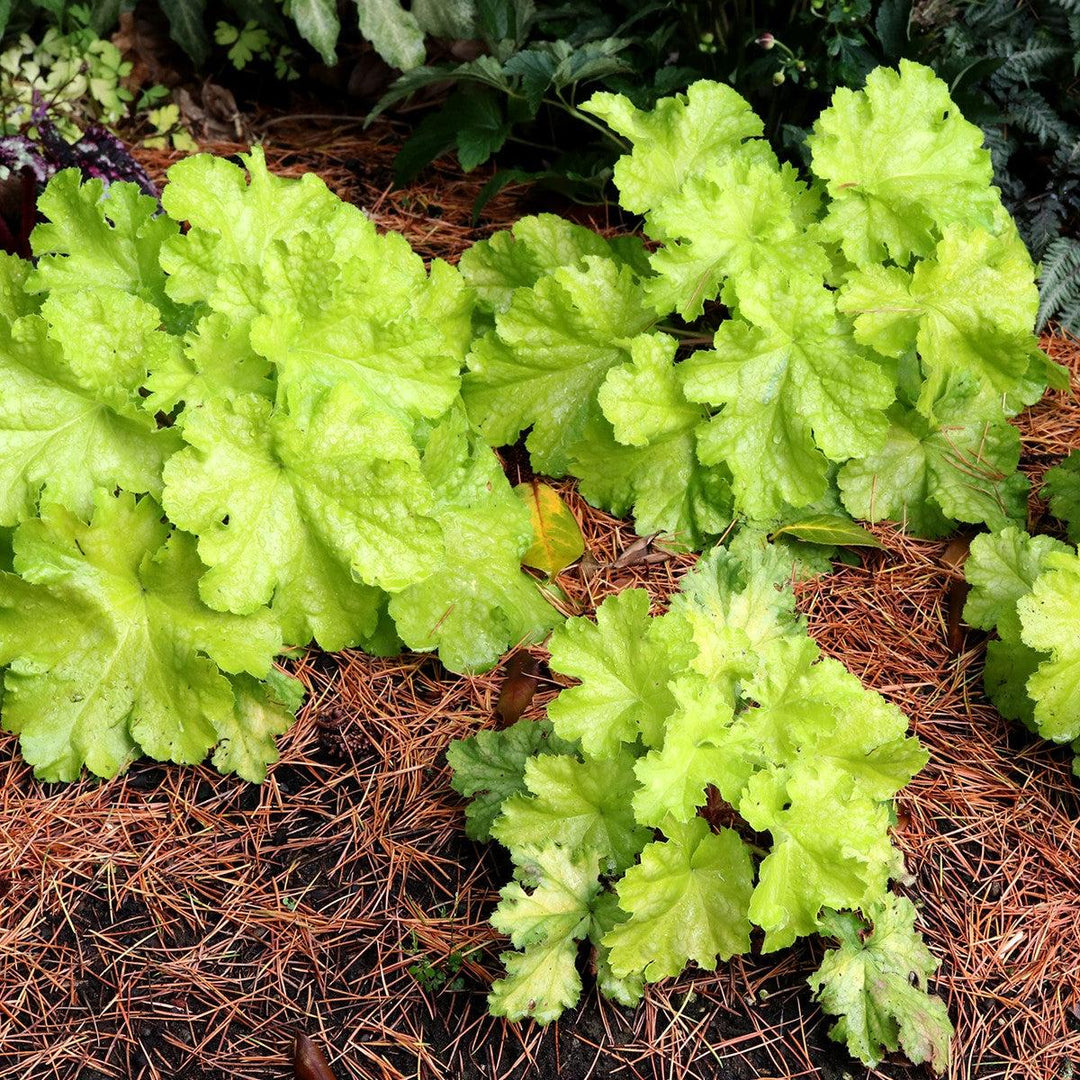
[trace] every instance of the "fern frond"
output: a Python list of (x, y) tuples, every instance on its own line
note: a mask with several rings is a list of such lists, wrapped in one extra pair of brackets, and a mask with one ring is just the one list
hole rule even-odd
[(1055, 318), (1074, 334), (1080, 331), (1080, 241), (1070, 238), (1060, 237), (1049, 245), (1042, 263), (1040, 279), (1040, 303), (1037, 320), (1037, 328), (1041, 330), (1051, 318)]
[(1072, 57), (1073, 49), (1068, 45), (1030, 45), (1011, 53), (995, 74), (995, 81), (1003, 84), (1007, 81), (1014, 83), (1018, 82), (1028, 86), (1036, 79), (1046, 77), (1055, 62)]
[(1043, 145), (1075, 142), (1075, 129), (1063, 119), (1041, 93), (1031, 87), (1018, 87), (1012, 90), (1005, 103), (1005, 119), (1039, 140)]
[(1065, 211), (1061, 201), (1054, 192), (1048, 192), (1030, 201), (1030, 209), (1023, 221), (1018, 221), (1022, 235), (1034, 259), (1042, 258), (1049, 246), (1061, 232)]

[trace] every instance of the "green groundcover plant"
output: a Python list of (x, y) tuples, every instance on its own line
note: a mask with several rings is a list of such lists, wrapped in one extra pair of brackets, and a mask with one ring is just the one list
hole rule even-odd
[(199, 762), (213, 746), (217, 766), (259, 780), (300, 697), (296, 685), (272, 668), (282, 645), (434, 650), (457, 672), (490, 666), (512, 643), (542, 638), (558, 616), (519, 564), (533, 537), (529, 511), (512, 490), (495, 455), (471, 429), (459, 393), (461, 366), (471, 338), (469, 292), (457, 271), (438, 260), (428, 269), (399, 234), (379, 234), (360, 210), (340, 201), (313, 174), (294, 182), (274, 178), (257, 150), (240, 166), (206, 155), (174, 165), (162, 199), (165, 214), (132, 184), (81, 183), (74, 169), (56, 175), (39, 201), (47, 220), (31, 235), (36, 265), (5, 255), (0, 266), (0, 665), (6, 666), (3, 718), (41, 778), (73, 779), (83, 767), (112, 776), (141, 751), (163, 760)]
[(648, 593), (634, 589), (605, 600), (595, 619), (572, 618), (550, 637), (551, 667), (579, 681), (550, 702), (545, 720), (525, 720), (454, 743), (448, 752), (455, 789), (472, 799), (466, 810), (467, 833), (476, 840), (495, 839), (509, 850), (515, 870), (491, 921), (513, 944), (489, 999), (493, 1014), (547, 1023), (577, 1003), (582, 987), (578, 956), (586, 942), (599, 992), (626, 1006), (637, 1003), (645, 983), (679, 975), (691, 962), (706, 970), (751, 948), (752, 927), (761, 927), (765, 952), (783, 948), (802, 936), (819, 933), (838, 940), (810, 981), (825, 1009), (840, 1016), (831, 1033), (868, 1065), (897, 1049), (941, 1072), (947, 1067), (950, 1027), (944, 1004), (925, 989), (936, 964), (914, 928), (915, 908), (887, 886), (903, 873), (902, 858), (891, 842), (892, 798), (927, 761), (903, 714), (818, 650), (795, 611), (791, 558), (747, 529), (726, 549), (717, 547), (686, 579), (665, 615), (650, 617)]
[[(973, 540), (964, 573), (971, 587), (963, 617), (974, 627), (997, 632), (987, 647), (984, 681), (986, 692), (1000, 712), (1009, 719), (1019, 720), (1043, 738), (1071, 745), (1078, 755), (1073, 768), (1080, 776), (1080, 553), (1075, 547), (1049, 536), (1032, 536), (1012, 526), (997, 533), (980, 535)], [(1080, 452), (1074, 452), (1064, 463), (1048, 472), (1045, 487), (1052, 511), (1066, 522), (1069, 538), (1074, 544), (1080, 540)]]
[[(470, 415), (493, 446), (514, 441), (525, 430), (533, 467), (550, 475), (574, 474), (587, 498), (620, 514), (633, 509), (640, 532), (670, 531), (692, 548), (725, 531), (735, 513), (765, 526), (809, 513), (846, 512), (871, 521), (895, 519), (922, 536), (944, 536), (960, 521), (1001, 526), (1025, 519), (1027, 480), (1018, 472), (1019, 436), (1007, 419), (1065, 377), (1039, 350), (1033, 330), (1038, 303), (1034, 266), (991, 180), (991, 162), (979, 129), (962, 118), (943, 83), (924, 66), (902, 61), (898, 70), (876, 69), (861, 91), (839, 90), (810, 135), (811, 174), (804, 179), (774, 156), (748, 103), (727, 86), (703, 81), (643, 112), (624, 97), (600, 93), (583, 105), (633, 147), (614, 168), (621, 206), (644, 217), (648, 248), (627, 238), (612, 242), (550, 215), (527, 219), (465, 252), (460, 269), (478, 295), (478, 338), (470, 352), (462, 393)], [(714, 347), (690, 351), (702, 339)]]

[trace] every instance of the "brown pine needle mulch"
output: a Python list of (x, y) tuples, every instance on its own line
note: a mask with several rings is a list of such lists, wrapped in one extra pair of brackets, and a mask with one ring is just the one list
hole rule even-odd
[[(463, 838), (460, 800), (449, 790), (443, 753), (449, 740), (492, 724), (502, 673), (470, 678), (447, 675), (432, 658), (310, 654), (296, 666), (312, 697), (261, 789), (202, 769), (139, 764), (119, 780), (46, 787), (33, 780), (8, 735), (0, 746), (0, 1080), (290, 1078), (289, 1044), (303, 1030), (325, 1049), (338, 1078), (457, 1080), (832, 1077), (868, 1075), (832, 1044), (804, 981), (823, 949), (814, 942), (655, 986), (635, 1012), (611, 1006), (588, 987), (580, 1007), (546, 1030), (487, 1018), (483, 996), (498, 967), (499, 942), (485, 921), (508, 867), (498, 850)], [(999, 719), (979, 692), (982, 636), (971, 632), (950, 647), (945, 543), (918, 541), (885, 527), (876, 530), (886, 549), (798, 587), (799, 602), (821, 647), (906, 711), (932, 759), (901, 800), (898, 833), (930, 946), (943, 963), (936, 984), (956, 1022), (955, 1078), (1066, 1079), (1080, 1064), (1080, 783), (1070, 774), (1070, 755)], [(454, 258), (469, 241), (522, 212), (522, 197), (508, 192), (489, 208), (487, 228), (472, 230), (467, 217), (479, 180), (438, 169), (421, 189), (392, 193), (387, 172), (393, 149), (386, 136), (275, 130), (270, 165), (287, 174), (314, 168), (385, 226), (401, 229), (424, 254)], [(644, 585), (660, 607), (693, 558), (617, 568), (611, 564), (635, 542), (631, 527), (589, 507), (562, 483), (600, 569), (588, 580), (572, 569), (560, 581), (584, 613), (617, 589)], [(1056, 393), (1021, 418), (1028, 470), (1036, 477), (1080, 442), (1080, 403)], [(1072, 367), (1080, 390), (1080, 346), (1054, 336), (1044, 344)], [(529, 715), (538, 715), (557, 687), (544, 667)], [(914, 1078), (928, 1074), (897, 1061), (871, 1075)], [(169, 157), (158, 153), (146, 162), (159, 171)]]

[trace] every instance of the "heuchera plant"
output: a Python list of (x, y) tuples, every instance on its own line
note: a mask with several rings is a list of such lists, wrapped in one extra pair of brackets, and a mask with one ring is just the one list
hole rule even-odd
[[(967, 623), (998, 634), (987, 646), (984, 683), (987, 694), (1003, 716), (1020, 721), (1043, 738), (1070, 745), (1077, 754), (1073, 769), (1080, 777), (1080, 550), (1050, 536), (1031, 536), (1015, 526), (974, 538), (964, 571), (971, 588), (963, 613)], [(1065, 521), (1070, 541), (1080, 540), (1080, 453), (1075, 453), (1047, 474), (1045, 488), (1053, 512)]]
[(751, 930), (761, 927), (765, 952), (784, 948), (801, 936), (819, 933), (839, 940), (810, 981), (825, 1008), (840, 1017), (831, 1032), (869, 1065), (896, 1048), (942, 1073), (947, 1065), (951, 1030), (944, 1004), (925, 989), (936, 965), (914, 927), (915, 908), (888, 888), (903, 873), (902, 858), (891, 842), (892, 799), (928, 759), (898, 709), (867, 689), (836, 660), (824, 659), (795, 611), (790, 557), (746, 530), (727, 549), (717, 548), (685, 579), (666, 614), (650, 618), (648, 593), (634, 589), (605, 600), (594, 621), (574, 617), (552, 634), (551, 668), (579, 681), (550, 702), (545, 720), (526, 720), (452, 744), (448, 753), (455, 789), (472, 799), (466, 810), (467, 833), (476, 840), (494, 838), (509, 850), (515, 870), (491, 921), (513, 944), (488, 1001), (494, 1014), (548, 1023), (577, 1002), (583, 986), (577, 960), (586, 941), (600, 993), (625, 1005), (637, 1003), (645, 983), (679, 975), (691, 962), (706, 970), (751, 948)]
[(461, 366), (470, 341), (471, 296), (456, 270), (436, 260), (429, 271), (401, 235), (380, 234), (360, 210), (339, 200), (312, 174), (296, 182), (274, 178), (256, 150), (240, 166), (205, 155), (175, 165), (162, 198), (165, 214), (133, 184), (86, 182), (72, 169), (52, 178), (38, 205), (47, 219), (31, 236), (37, 265), (6, 255), (0, 263), (0, 610), (0, 665), (6, 666), (3, 719), (42, 779), (73, 779), (84, 765), (101, 776), (114, 775), (140, 752), (176, 762), (199, 762), (213, 746), (218, 767), (258, 781), (300, 699), (298, 686), (271, 666), (284, 645), (437, 650), (445, 665), (458, 671), (489, 666), (513, 643), (541, 638), (558, 618), (519, 563), (533, 536), (528, 509), (514, 494), (493, 451), (471, 429), (459, 393)]
[[(620, 515), (633, 508), (640, 532), (668, 531), (693, 548), (724, 531), (735, 513), (767, 526), (811, 513), (844, 512), (872, 521), (896, 519), (923, 536), (945, 535), (960, 521), (1002, 526), (1025, 517), (1027, 481), (1017, 470), (1020, 438), (1007, 419), (1065, 376), (1038, 348), (1033, 331), (1038, 303), (1034, 266), (991, 181), (991, 162), (979, 129), (962, 118), (943, 83), (926, 67), (904, 61), (898, 70), (877, 69), (861, 91), (839, 90), (809, 137), (810, 173), (805, 177), (777, 160), (747, 102), (725, 85), (703, 82), (643, 113), (622, 96), (599, 93), (584, 105), (634, 147), (614, 169), (621, 205), (642, 218), (651, 251), (625, 240), (613, 243), (550, 215), (525, 220), (465, 253), (461, 270), (479, 294), (481, 336), (469, 354), (463, 393), (470, 415), (493, 445), (511, 442), (526, 428), (533, 466), (548, 475), (574, 474), (588, 499)], [(680, 341), (710, 335), (713, 349), (690, 352)]]

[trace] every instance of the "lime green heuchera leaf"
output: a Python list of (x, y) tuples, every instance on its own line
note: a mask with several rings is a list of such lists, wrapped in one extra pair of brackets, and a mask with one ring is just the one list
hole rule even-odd
[(496, 315), (496, 328), (475, 342), (461, 390), (471, 417), (491, 445), (512, 444), (526, 427), (533, 427), (527, 443), (535, 469), (555, 477), (565, 474), (574, 447), (597, 410), (596, 393), (611, 367), (628, 360), (628, 341), (655, 322), (655, 315), (645, 304), (641, 287), (631, 269), (611, 259), (586, 255), (584, 270), (565, 266), (541, 278), (532, 289), (515, 290), (508, 308)]
[(796, 199), (803, 187), (788, 165), (783, 173), (775, 162), (754, 161), (737, 155), (688, 180), (685, 185), (660, 204), (650, 215), (650, 232), (669, 241), (650, 258), (656, 276), (647, 286), (658, 312), (676, 311), (689, 322), (702, 314), (704, 302), (717, 298), (726, 279), (731, 278), (735, 297), (755, 288), (758, 279), (765, 276), (787, 279), (792, 272), (823, 280), (831, 268), (825, 250), (797, 219)]
[(200, 320), (195, 329), (185, 336), (182, 348), (173, 350), (163, 361), (154, 365), (146, 382), (147, 396), (144, 406), (151, 412), (169, 413), (183, 405), (194, 410), (217, 398), (233, 399), (246, 394), (256, 394), (273, 401), (276, 388), (272, 380), (270, 362), (255, 353), (251, 347), (247, 328), (218, 313), (212, 313)]
[(916, 535), (931, 538), (950, 534), (958, 521), (984, 523), (998, 529), (1026, 518), (1028, 481), (1017, 469), (1020, 453), (1020, 433), (1002, 418), (983, 420), (971, 406), (970, 394), (954, 394), (949, 402), (934, 407), (938, 420), (932, 421), (898, 402), (889, 411), (890, 428), (882, 449), (842, 465), (837, 480), (845, 506), (851, 514), (873, 523), (889, 520), (903, 523)]
[[(161, 203), (174, 222), (189, 222), (189, 230), (181, 236), (177, 228), (161, 250), (160, 263), (168, 273), (168, 295), (182, 304), (205, 305), (238, 318), (255, 316), (264, 286), (261, 269), (266, 253), (277, 243), (301, 233), (326, 234), (338, 242), (333, 251), (341, 251), (365, 232), (359, 211), (350, 212), (314, 172), (294, 181), (269, 173), (261, 147), (241, 157), (248, 171), (225, 159), (202, 153), (181, 160), (170, 168)], [(296, 282), (298, 293), (306, 283)]]
[[(49, 298), (48, 307), (55, 324), (50, 328), (43, 317), (29, 315), (9, 324), (0, 318), (0, 374), (5, 388), (0, 400), (0, 524), (12, 525), (33, 513), (43, 487), (45, 500), (61, 502), (79, 514), (89, 514), (96, 487), (160, 494), (162, 465), (181, 443), (175, 430), (159, 429), (152, 416), (139, 406), (138, 389), (144, 375), (130, 349), (144, 347), (155, 357), (168, 349), (168, 337), (156, 330), (145, 332), (145, 325), (111, 349), (103, 336), (88, 330), (85, 350), (79, 347), (77, 329), (69, 318), (86, 305), (77, 301), (74, 309), (65, 309), (65, 294)], [(103, 289), (96, 299), (106, 307), (120, 296), (138, 306), (142, 301)], [(116, 322), (134, 330), (142, 315), (135, 313), (131, 324), (120, 303)], [(110, 378), (110, 363), (117, 364)]]
[(436, 572), (394, 594), (388, 608), (406, 645), (415, 650), (438, 649), (441, 662), (455, 672), (489, 669), (512, 645), (541, 640), (558, 620), (557, 614), (543, 597), (536, 581), (521, 571), (521, 559), (531, 544), (532, 530), (528, 511), (512, 490), (497, 457), (469, 427), (464, 411), (458, 406), (431, 432), (423, 455), (422, 471), (434, 496), (433, 514), (443, 531), (445, 558)]
[(850, 912), (826, 912), (823, 930), (839, 940), (839, 947), (827, 952), (821, 966), (809, 981), (824, 1009), (841, 1017), (829, 1032), (834, 1039), (845, 1042), (850, 1052), (868, 1066), (875, 1066), (888, 1054), (901, 1048), (913, 1064), (928, 1062), (936, 1073), (942, 1074), (948, 1069), (952, 1028), (944, 1002), (927, 992), (926, 983), (938, 966), (915, 928), (916, 909), (908, 899), (890, 894), (871, 910), (872, 929), (857, 915)]
[(1025, 645), (1050, 655), (1028, 679), (1027, 689), (1034, 702), (1034, 722), (1041, 736), (1061, 742), (1080, 739), (1080, 554), (1071, 551), (1052, 553), (1046, 557), (1045, 569), (1034, 582), (1031, 592), (1018, 601), (1017, 608), (1022, 628), (1022, 637)]
[(572, 451), (569, 472), (580, 479), (579, 491), (590, 503), (618, 516), (633, 516), (636, 532), (642, 536), (665, 532), (671, 545), (689, 550), (699, 550), (729, 529), (733, 516), (731, 474), (724, 465), (703, 466), (698, 458), (696, 431), (700, 421), (686, 425), (686, 413), (665, 410), (662, 405), (657, 412), (671, 421), (671, 428), (638, 447), (618, 442), (607, 419), (601, 415), (590, 418), (583, 435)]
[(159, 260), (162, 247), (179, 234), (178, 224), (159, 212), (156, 200), (142, 193), (135, 183), (115, 182), (106, 189), (101, 179), (91, 179), (83, 183), (79, 169), (65, 169), (52, 178), (39, 199), (38, 210), (48, 221), (36, 226), (31, 236), (31, 246), (38, 262), (26, 285), (31, 292), (58, 294), (108, 286), (133, 294), (155, 306), (169, 330), (183, 330), (190, 316), (166, 294), (166, 278)]
[(684, 825), (669, 820), (664, 827), (666, 839), (648, 844), (642, 852), (640, 863), (630, 868), (616, 886), (619, 906), (631, 916), (608, 933), (603, 942), (609, 949), (609, 963), (616, 977), (639, 972), (648, 982), (679, 974), (691, 960), (706, 970), (714, 970), (718, 961), (749, 950), (750, 924), (746, 914), (752, 892), (753, 872), (749, 851), (739, 835), (728, 828), (712, 833), (704, 819), (694, 818)]
[(0, 318), (10, 323), (25, 315), (36, 314), (40, 306), (40, 299), (26, 289), (27, 280), (34, 268), (32, 263), (8, 252), (0, 252)]
[(693, 573), (684, 578), (678, 594), (672, 598), (670, 614), (662, 621), (674, 628), (685, 622), (697, 650), (688, 666), (711, 680), (734, 689), (739, 682), (752, 676), (758, 669), (770, 643), (788, 636), (805, 634), (804, 624), (795, 612), (795, 601), (791, 587), (792, 561), (780, 548), (768, 544), (758, 548), (746, 546), (738, 553), (732, 548), (716, 547), (698, 563)]
[(615, 167), (614, 179), (619, 191), (621, 205), (634, 213), (644, 214), (682, 187), (686, 180), (743, 148), (746, 140), (754, 139), (755, 147), (748, 152), (758, 157), (772, 157), (766, 143), (755, 138), (763, 133), (763, 125), (743, 97), (726, 85), (702, 80), (691, 85), (686, 93), (660, 100), (652, 111), (637, 110), (626, 96), (597, 92), (580, 107), (604, 120), (613, 130), (631, 141), (633, 152), (620, 158)]
[(830, 462), (871, 453), (883, 444), (888, 428), (884, 412), (895, 396), (892, 382), (882, 367), (858, 348), (834, 306), (833, 294), (819, 281), (800, 277), (782, 285), (766, 279), (739, 304), (742, 317), (723, 323), (715, 336), (715, 353), (698, 353), (687, 362), (689, 373), (683, 386), (688, 397), (724, 409), (700, 431), (699, 456), (706, 465), (723, 461), (733, 474), (736, 506), (752, 519), (769, 519), (786, 503), (801, 507), (820, 498), (826, 490)]
[[(1029, 695), (1027, 687), (1028, 681), (1046, 658), (1046, 654), (1031, 648), (1019, 641), (999, 639), (987, 642), (983, 679), (983, 683), (986, 694), (1000, 714), (1008, 719), (1019, 721), (1033, 731), (1037, 731), (1034, 712), (1034, 703)], [(1013, 618), (1017, 618), (1014, 609)]]
[(303, 700), (304, 690), (301, 682), (274, 668), (263, 682), (243, 673), (229, 677), (235, 697), (232, 718), (223, 717), (215, 724), (220, 741), (212, 759), (215, 767), (224, 774), (235, 773), (252, 782), (261, 783), (265, 778), (267, 766), (279, 759), (275, 738), (288, 731)]
[(1043, 494), (1048, 497), (1050, 510), (1053, 515), (1066, 523), (1069, 540), (1075, 544), (1080, 544), (1080, 451), (1073, 451), (1062, 463), (1048, 470), (1044, 479)]
[(491, 313), (505, 311), (510, 305), (515, 288), (532, 288), (543, 277), (563, 267), (585, 270), (585, 257), (593, 256), (626, 263), (643, 274), (649, 266), (640, 239), (628, 235), (608, 240), (587, 228), (552, 214), (545, 214), (520, 218), (510, 230), (504, 230), (474, 244), (463, 253), (458, 265), (466, 284), (475, 290), (480, 308)]
[[(23, 753), (41, 779), (74, 780), (84, 764), (100, 776), (116, 775), (141, 749), (159, 760), (198, 763), (217, 742), (237, 738), (237, 717), (250, 709), (251, 682), (231, 683), (226, 674), (265, 678), (281, 642), (279, 629), (266, 609), (243, 617), (207, 609), (198, 596), (198, 580), (202, 571), (192, 538), (169, 529), (153, 499), (99, 493), (90, 525), (53, 503), (42, 508), (41, 517), (21, 524), (15, 535), (15, 572), (0, 577), (0, 663), (6, 666), (3, 724), (19, 735)], [(247, 733), (244, 747), (226, 744), (221, 751), (223, 763), (254, 780), (260, 778), (265, 762), (274, 758), (271, 734), (287, 723), (280, 711), (259, 733)]]
[(508, 728), (497, 731), (481, 731), (468, 738), (452, 742), (447, 750), (447, 760), (453, 771), (451, 784), (455, 791), (471, 800), (465, 809), (466, 833), (470, 839), (481, 841), (490, 839), (490, 827), (502, 811), (502, 805), (511, 795), (527, 793), (524, 778), (526, 761), (535, 755), (548, 754), (570, 755), (575, 748), (554, 734), (550, 721), (520, 720)]
[(662, 745), (636, 761), (635, 773), (640, 785), (633, 798), (635, 816), (639, 822), (658, 827), (668, 818), (683, 824), (691, 820), (706, 801), (706, 787), (714, 784), (722, 790), (742, 786), (747, 777), (743, 774), (745, 759), (731, 752), (723, 737), (734, 716), (732, 694), (722, 684), (712, 683), (699, 676), (684, 676), (671, 684), (677, 706), (666, 723)]
[(830, 107), (820, 115), (808, 140), (814, 174), (826, 181), (831, 200), (823, 227), (824, 236), (837, 240), (848, 259), (860, 266), (890, 258), (902, 267), (914, 256), (928, 256), (941, 229), (954, 222), (989, 226), (1000, 202), (997, 190), (991, 187), (992, 167), (989, 151), (983, 148), (983, 132), (963, 118), (951, 98), (946, 84), (927, 67), (902, 59), (898, 70), (879, 68), (869, 74), (864, 90), (837, 89)]
[(588, 934), (592, 903), (601, 888), (598, 877), (599, 859), (589, 851), (575, 854), (555, 843), (531, 849), (519, 849), (515, 854), (515, 881), (500, 890), (500, 902), (490, 920), (497, 931), (508, 936), (515, 948), (521, 949), (531, 944), (555, 938), (579, 940)]
[(501, 959), (506, 969), (505, 978), (495, 981), (488, 999), (489, 1011), (496, 1016), (503, 1016), (513, 1022), (529, 1018), (544, 1026), (558, 1018), (566, 1008), (573, 1007), (578, 1001), (582, 985), (577, 965), (578, 941), (555, 938), (531, 945), (522, 951), (502, 953)]
[[(890, 799), (926, 764), (927, 756), (915, 739), (906, 738), (907, 720), (900, 710), (866, 688), (836, 660), (822, 659), (817, 645), (810, 637), (793, 636), (775, 640), (765, 647), (757, 672), (743, 687), (744, 697), (758, 705), (741, 712), (729, 729), (732, 747), (742, 747), (744, 760), (762, 769), (774, 763), (797, 771), (808, 760), (831, 763), (853, 779), (860, 790), (876, 800)], [(741, 806), (741, 791), (720, 786), (725, 798), (737, 807)]]
[(324, 648), (335, 649), (355, 643), (373, 630), (378, 592), (372, 587), (399, 588), (438, 569), (442, 561), (442, 530), (433, 516), (433, 496), (421, 472), (419, 458), (409, 436), (394, 418), (369, 410), (347, 384), (294, 401), (293, 408), (274, 407), (264, 398), (249, 394), (230, 402), (219, 398), (184, 414), (184, 436), (189, 446), (168, 461), (164, 503), (171, 520), (199, 537), (199, 552), (208, 569), (199, 586), (204, 599), (213, 607), (246, 614), (271, 601), (289, 640), (302, 645), (314, 636)]
[(1059, 540), (1046, 536), (1030, 536), (1013, 525), (995, 533), (980, 534), (972, 539), (969, 555), (964, 565), (965, 576), (971, 588), (964, 607), (963, 618), (972, 626), (985, 630), (996, 630), (1003, 641), (1020, 644), (1021, 639), (1021, 623), (1016, 609), (1018, 601), (1031, 592), (1035, 582), (1047, 567), (1054, 553), (1069, 553), (1069, 548)]
[(60, 345), (66, 364), (75, 380), (80, 386), (97, 394), (103, 403), (120, 414), (137, 415), (139, 392), (149, 372), (172, 361), (179, 352), (179, 342), (172, 335), (159, 332), (160, 314), (152, 304), (112, 286), (55, 293), (44, 299), (40, 311), (49, 328), (49, 337)]
[(569, 620), (553, 632), (550, 644), (552, 670), (580, 679), (582, 684), (562, 691), (549, 707), (548, 714), (558, 735), (565, 740), (579, 740), (585, 753), (600, 758), (616, 756), (624, 743), (634, 744), (640, 737), (646, 746), (656, 746), (661, 740), (664, 723), (676, 706), (668, 684), (685, 662), (688, 644), (660, 633), (661, 622), (649, 618), (650, 597), (644, 589), (628, 589), (606, 599), (597, 609), (595, 623), (583, 618)]
[(608, 759), (592, 759), (582, 762), (573, 757), (549, 755), (535, 756), (526, 761), (524, 779), (531, 796), (513, 795), (503, 805), (503, 813), (491, 827), (491, 835), (516, 855), (521, 850), (556, 843), (571, 849), (590, 849), (598, 852), (603, 872), (621, 872), (631, 865), (650, 836), (650, 832), (636, 823), (629, 799), (635, 787), (632, 757), (625, 751)]
[(824, 763), (799, 769), (792, 773), (773, 767), (757, 772), (750, 780), (738, 810), (754, 830), (772, 833), (773, 846), (759, 868), (759, 880), (750, 905), (750, 919), (766, 931), (763, 949), (768, 952), (790, 945), (796, 938), (816, 932), (821, 908), (857, 908), (883, 892), (897, 864), (889, 835), (889, 806), (866, 795), (853, 777), (841, 769)]
[(918, 400), (919, 411), (934, 418), (936, 404), (959, 376), (974, 380), (984, 393), (983, 410), (990, 417), (1001, 415), (1000, 396), (1019, 390), (1039, 349), (1033, 331), (1038, 302), (1034, 264), (1011, 222), (1001, 235), (955, 223), (945, 228), (939, 242), (909, 273), (896, 267), (872, 266), (852, 273), (841, 291), (838, 307), (854, 318), (856, 339), (887, 356), (897, 356), (915, 346), (925, 378)]
[(460, 370), (470, 338), (470, 301), (459, 274), (440, 260), (433, 262), (430, 275), (401, 235), (378, 235), (372, 222), (356, 207), (339, 200), (314, 173), (293, 181), (271, 175), (258, 147), (243, 158), (248, 170), (205, 154), (183, 160), (171, 169), (162, 202), (176, 219), (190, 221), (190, 230), (167, 243), (162, 253), (170, 295), (187, 303), (203, 303), (249, 328), (254, 349), (277, 365), (283, 387), (316, 380), (327, 386), (350, 381), (370, 405), (404, 416), (437, 419), (456, 399)]
[(376, 235), (373, 225), (354, 207), (339, 205), (354, 214), (355, 245), (348, 257), (335, 255), (335, 241), (325, 234), (303, 234), (273, 245), (264, 261), (265, 291), (259, 299), (264, 312), (253, 320), (251, 337), (255, 349), (275, 363), (281, 387), (317, 383), (330, 387), (346, 381), (372, 406), (406, 418), (438, 419), (458, 398), (461, 369), (471, 337), (469, 326), (470, 301), (459, 274), (440, 260), (433, 263), (428, 276), (422, 261), (399, 234)]
[(724, 466), (703, 466), (697, 456), (696, 431), (707, 414), (701, 405), (688, 402), (683, 390), (687, 367), (674, 364), (677, 343), (665, 334), (641, 335), (629, 343), (631, 362), (612, 367), (596, 395), (604, 417), (593, 417), (571, 456), (570, 471), (581, 479), (580, 491), (591, 502), (619, 515), (633, 509), (638, 534), (665, 532), (689, 548), (701, 548), (706, 538), (722, 534), (731, 523), (730, 475)]

